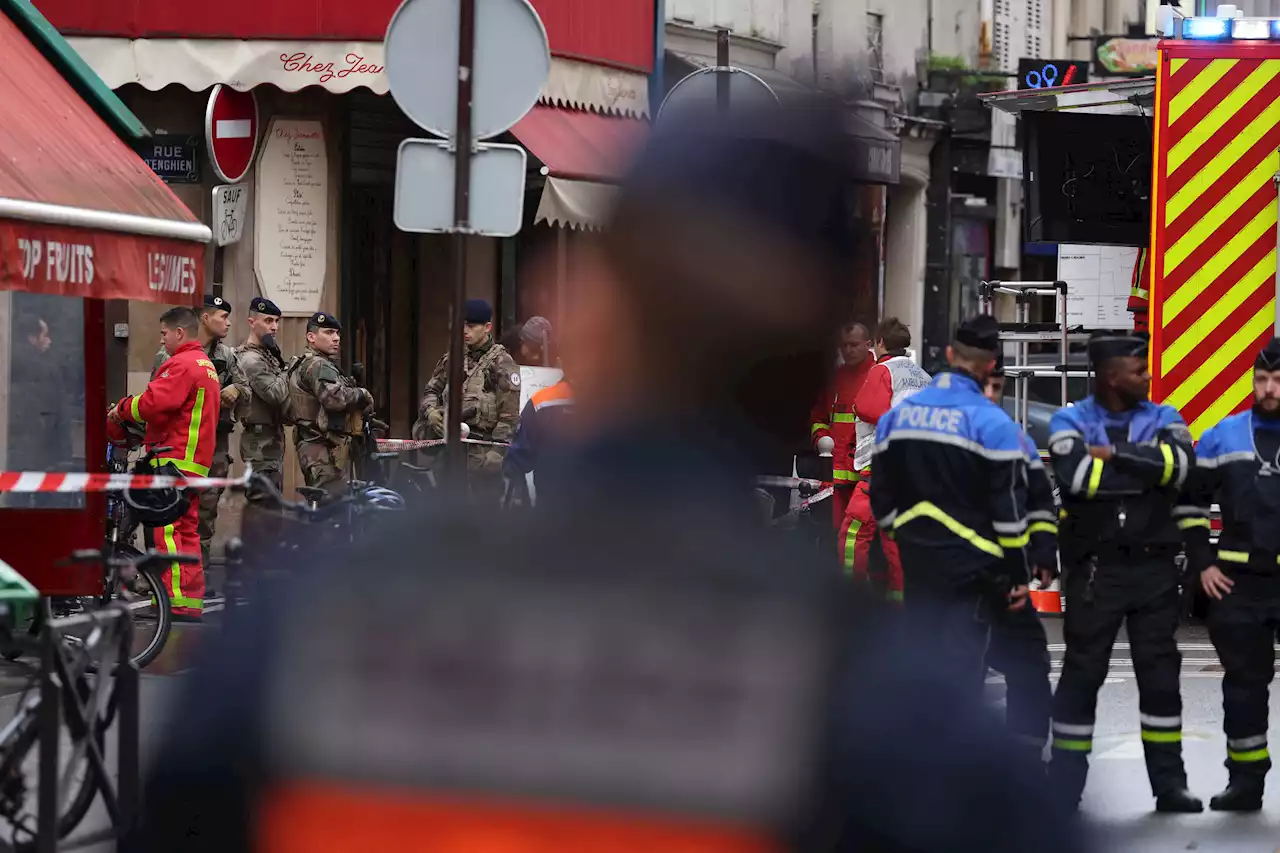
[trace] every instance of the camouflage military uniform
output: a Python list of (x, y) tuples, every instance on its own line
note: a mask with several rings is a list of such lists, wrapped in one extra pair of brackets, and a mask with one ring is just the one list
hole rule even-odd
[(269, 349), (251, 340), (243, 344), (236, 351), (238, 361), (236, 383), (241, 390), (234, 414), (243, 427), (240, 443), (240, 458), (256, 472), (267, 476), (278, 489), (283, 489), (282, 469), (285, 450), (284, 424), (289, 392), (285, 374), (285, 364), (278, 350)]
[[(209, 472), (209, 477), (222, 478), (229, 476), (232, 460), (229, 450), (229, 438), (234, 429), (233, 410), (240, 392), (235, 383), (237, 356), (236, 351), (216, 338), (204, 347), (205, 353), (218, 367), (222, 394), (214, 455)], [(210, 566), (211, 544), (215, 531), (218, 506), (222, 493), (222, 489), (208, 489), (200, 492), (199, 499), (198, 526), (203, 564), (206, 568)], [(169, 356), (162, 347), (156, 356), (152, 373), (153, 377)]]
[[(468, 349), (464, 360), (462, 404), (471, 438), (507, 442), (513, 439), (519, 421), (520, 405), (520, 369), (505, 348), (490, 339), (480, 346)], [(448, 355), (438, 362), (425, 388), (413, 434), (416, 439), (444, 438), (448, 375)], [(506, 448), (467, 444), (468, 471), (473, 475), (470, 482), (487, 495), (501, 488), (501, 471)], [(475, 408), (472, 416), (467, 410)]]
[(358, 431), (357, 423), (362, 411), (372, 405), (372, 396), (367, 390), (357, 387), (351, 378), (343, 375), (334, 361), (308, 348), (305, 353), (295, 358), (287, 369), (290, 415), (295, 425), (295, 445), (306, 486), (314, 488), (323, 488), (333, 496), (345, 491), (352, 435)]

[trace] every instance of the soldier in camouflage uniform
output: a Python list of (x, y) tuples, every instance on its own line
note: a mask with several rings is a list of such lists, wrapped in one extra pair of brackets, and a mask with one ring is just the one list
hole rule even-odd
[(351, 436), (359, 432), (363, 412), (374, 405), (373, 395), (340, 372), (337, 362), (340, 342), (341, 323), (333, 315), (320, 312), (310, 318), (307, 325), (307, 350), (292, 361), (286, 371), (289, 394), (289, 415), (295, 426), (295, 445), (304, 479), (308, 487), (325, 489), (332, 496), (341, 495), (347, 489)]
[[(473, 299), (465, 304), (463, 333), (465, 348), (462, 396), (463, 414), (472, 438), (509, 443), (514, 437), (520, 414), (521, 382), (520, 369), (505, 348), (494, 341), (492, 333), (492, 307), (485, 300)], [(418, 439), (442, 438), (445, 434), (445, 404), (447, 399), (448, 355), (438, 362), (425, 388), (413, 434)], [(506, 448), (478, 445), (467, 445), (469, 481), (474, 495), (496, 501), (502, 489), (502, 468)]]
[[(222, 389), (216, 444), (209, 477), (221, 478), (228, 477), (232, 460), (229, 450), (229, 438), (234, 429), (233, 410), (240, 393), (234, 381), (236, 370), (236, 351), (225, 343), (230, 327), (231, 304), (220, 296), (207, 294), (200, 315), (199, 335), (203, 349), (215, 366)], [(210, 566), (211, 544), (215, 531), (221, 489), (206, 489), (199, 494), (199, 521), (198, 526), (203, 564), (206, 573)], [(152, 374), (153, 378), (169, 356), (162, 347), (155, 358)], [(207, 597), (216, 593), (211, 585), (206, 588)]]
[[(235, 415), (243, 430), (240, 442), (240, 458), (256, 472), (267, 476), (278, 490), (283, 488), (284, 430), (289, 393), (285, 373), (286, 364), (276, 340), (281, 311), (272, 301), (260, 297), (252, 300), (248, 319), (250, 328), (248, 338), (236, 351), (238, 361), (236, 383), (240, 390)], [(245, 496), (251, 505), (261, 504), (263, 495), (250, 493)]]

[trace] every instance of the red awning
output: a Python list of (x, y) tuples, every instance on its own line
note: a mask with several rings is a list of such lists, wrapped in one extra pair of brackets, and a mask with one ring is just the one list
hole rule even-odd
[(648, 125), (645, 121), (540, 105), (536, 105), (510, 132), (546, 166), (552, 177), (616, 184), (647, 135)]
[(203, 298), (204, 248), (212, 234), (94, 111), (6, 15), (0, 16), (0, 142), (0, 288), (91, 298), (113, 298), (196, 304)]

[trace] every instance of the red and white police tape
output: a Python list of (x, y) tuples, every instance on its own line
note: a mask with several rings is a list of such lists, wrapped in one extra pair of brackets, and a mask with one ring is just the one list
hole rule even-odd
[[(443, 446), (448, 442), (444, 439), (421, 440), (403, 439), (377, 439), (377, 448), (378, 452), (407, 452)], [(467, 444), (500, 447), (508, 447), (508, 443), (466, 438), (461, 441)]]
[(136, 474), (16, 472), (0, 471), (0, 493), (62, 493), (111, 492), (144, 489), (162, 489), (178, 487), (194, 489), (225, 488), (247, 485), (250, 472), (248, 468), (241, 477), (218, 478), (202, 477), (178, 477)]

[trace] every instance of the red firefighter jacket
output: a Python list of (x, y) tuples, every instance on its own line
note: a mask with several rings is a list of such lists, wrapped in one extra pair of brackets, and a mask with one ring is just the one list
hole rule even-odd
[(188, 341), (180, 346), (161, 367), (142, 394), (124, 398), (117, 407), (121, 419), (146, 424), (145, 446), (171, 448), (157, 454), (156, 465), (170, 462), (183, 472), (195, 476), (207, 476), (215, 450), (221, 388), (215, 367), (197, 341)]
[(1130, 296), (1126, 307), (1134, 316), (1134, 331), (1143, 332), (1149, 331), (1149, 253), (1147, 249), (1141, 249), (1136, 260), (1132, 276)]
[(811, 439), (815, 446), (821, 437), (831, 437), (836, 445), (833, 452), (833, 479), (836, 484), (852, 485), (858, 478), (853, 469), (850, 450), (853, 448), (856, 418), (854, 402), (874, 363), (874, 358), (867, 357), (857, 366), (840, 365), (830, 384), (811, 411)]

